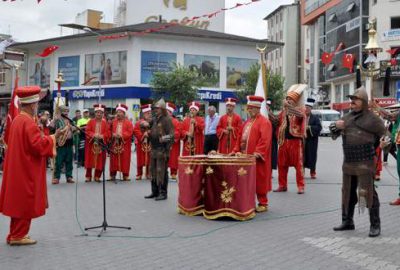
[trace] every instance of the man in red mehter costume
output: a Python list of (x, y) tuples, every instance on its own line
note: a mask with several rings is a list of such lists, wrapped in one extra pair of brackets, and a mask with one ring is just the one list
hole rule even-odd
[(171, 102), (167, 102), (166, 104), (166, 108), (172, 118), (172, 123), (174, 127), (174, 142), (171, 148), (169, 161), (168, 165), (170, 169), (171, 179), (175, 180), (177, 178), (178, 164), (178, 160), (180, 155), (181, 129), (181, 123), (173, 116), (173, 112), (176, 110), (176, 106), (172, 103)]
[(101, 144), (105, 143), (106, 144), (108, 143), (110, 136), (110, 130), (106, 120), (104, 116), (105, 105), (99, 104), (94, 105), (95, 114), (95, 118), (90, 120), (87, 125), (86, 130), (85, 155), (86, 182), (90, 182), (92, 179), (92, 169), (95, 169), (94, 181), (100, 182), (100, 178), (103, 171), (106, 160), (106, 151), (102, 149)]
[(269, 120), (260, 114), (261, 105), (265, 98), (258, 96), (248, 96), (247, 110), (250, 117), (243, 125), (238, 137), (234, 151), (234, 152), (238, 153), (240, 152), (244, 154), (253, 155), (256, 157), (256, 192), (258, 201), (258, 205), (256, 208), (256, 212), (264, 212), (268, 211), (268, 199), (267, 194), (271, 189), (272, 185), (271, 176), (272, 171), (271, 168), (271, 160), (272, 126)]
[(303, 140), (306, 135), (306, 121), (305, 108), (303, 105), (303, 92), (308, 86), (304, 84), (297, 84), (291, 86), (284, 101), (283, 109), (278, 116), (279, 120), (277, 135), (278, 141), (278, 177), (279, 187), (273, 191), (276, 192), (287, 192), (287, 176), (289, 167), (295, 167), (296, 171), (296, 179), (298, 191), (298, 194), (304, 194), (304, 184), (303, 151)]
[(152, 109), (152, 104), (146, 104), (141, 106), (142, 114), (142, 119), (140, 119), (136, 122), (134, 127), (133, 134), (135, 137), (135, 141), (137, 160), (137, 169), (136, 180), (142, 180), (143, 169), (144, 165), (146, 168), (145, 175), (147, 179), (151, 180), (150, 171), (150, 152), (151, 148), (148, 136), (149, 130), (142, 124), (150, 122), (152, 117), (151, 113)]
[(16, 94), (19, 98), (21, 106), (21, 112), (13, 121), (10, 127), (10, 135), (7, 142), (8, 146), (5, 158), (3, 179), (0, 196), (0, 212), (11, 218), (9, 235), (7, 237), (7, 243), (11, 245), (31, 245), (37, 242), (28, 236), (32, 218), (43, 216), (48, 205), (46, 179), (46, 158), (56, 156), (56, 139), (64, 133), (58, 129), (55, 135), (47, 136), (42, 133), (35, 119), (37, 113), (40, 89), (38, 86), (27, 86), (16, 89)]
[(232, 152), (235, 146), (238, 136), (238, 134), (242, 125), (242, 121), (239, 115), (234, 112), (237, 100), (233, 98), (227, 98), (225, 101), (226, 105), (227, 113), (221, 117), (217, 126), (217, 134), (219, 141), (218, 152), (224, 154), (228, 154)]
[(116, 119), (113, 120), (111, 130), (112, 134), (111, 143), (110, 168), (110, 172), (111, 180), (114, 181), (116, 176), (117, 172), (122, 172), (123, 176), (123, 181), (130, 181), (129, 176), (131, 160), (131, 153), (133, 130), (133, 126), (131, 122), (126, 118), (126, 114), (128, 107), (124, 104), (118, 104), (116, 108)]
[(186, 117), (182, 123), (182, 134), (184, 143), (183, 146), (182, 156), (200, 155), (204, 154), (204, 133), (205, 123), (203, 118), (197, 115), (200, 109), (200, 103), (194, 101), (189, 104), (189, 108), (190, 112), (188, 117)]

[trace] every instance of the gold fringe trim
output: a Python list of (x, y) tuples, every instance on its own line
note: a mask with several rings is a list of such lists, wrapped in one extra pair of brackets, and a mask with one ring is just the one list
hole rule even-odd
[(246, 221), (251, 219), (255, 217), (256, 215), (253, 208), (253, 212), (250, 214), (246, 216), (240, 216), (236, 214), (228, 212), (224, 212), (211, 215), (207, 214), (205, 210), (204, 214), (203, 214), (206, 219), (211, 220), (217, 219), (223, 217), (229, 217), (239, 221)]
[(204, 205), (201, 205), (197, 207), (189, 209), (187, 209), (179, 204), (177, 209), (178, 213), (183, 215), (190, 216), (194, 216), (203, 215), (204, 209)]

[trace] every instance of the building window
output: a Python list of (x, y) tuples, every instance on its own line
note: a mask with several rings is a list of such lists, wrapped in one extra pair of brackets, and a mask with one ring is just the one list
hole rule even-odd
[(336, 14), (334, 13), (330, 15), (328, 19), (329, 23), (330, 22), (336, 21)]
[(336, 85), (335, 88), (335, 101), (336, 103), (340, 103), (341, 101), (341, 85)]
[(284, 31), (280, 30), (280, 41), (284, 40), (283, 39), (283, 32)]
[(346, 12), (350, 12), (354, 11), (355, 7), (355, 3), (353, 2), (349, 4), (346, 10)]
[(276, 26), (278, 24), (279, 20), (279, 12), (276, 16)]
[(400, 17), (392, 17), (391, 20), (391, 29), (400, 29)]
[(273, 28), (274, 24), (274, 20), (272, 19), (270, 19), (271, 28)]
[(5, 83), (5, 71), (1, 70), (0, 73), (0, 86), (1, 86), (5, 85), (6, 81)]
[(332, 72), (333, 72), (337, 69), (336, 68), (335, 64), (330, 64), (327, 69), (327, 71)]
[(350, 85), (348, 84), (343, 84), (343, 100), (346, 100), (348, 95), (350, 94)]
[(284, 21), (283, 20), (283, 14), (280, 14), (280, 22)]

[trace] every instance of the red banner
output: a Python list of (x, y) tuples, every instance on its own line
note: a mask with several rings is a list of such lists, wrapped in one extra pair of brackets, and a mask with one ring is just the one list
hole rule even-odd
[[(394, 98), (375, 98), (375, 100), (380, 107), (387, 107), (392, 105), (397, 104), (397, 100)], [(346, 102), (340, 103), (333, 103), (332, 105), (332, 109), (340, 111), (345, 110), (349, 110), (350, 108), (350, 101)]]

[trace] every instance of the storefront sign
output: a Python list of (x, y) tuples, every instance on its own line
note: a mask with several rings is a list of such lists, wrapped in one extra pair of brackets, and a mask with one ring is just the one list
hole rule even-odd
[(97, 98), (99, 97), (104, 98), (105, 96), (105, 90), (103, 89), (99, 91), (98, 89), (94, 89), (90, 90), (79, 90), (73, 91), (72, 95), (72, 99), (86, 99)]
[(360, 27), (360, 17), (358, 17), (346, 23), (346, 32), (349, 32)]
[[(375, 100), (380, 107), (387, 107), (392, 105), (397, 104), (397, 100), (394, 98), (376, 98)], [(344, 102), (342, 103), (333, 103), (332, 105), (332, 109), (340, 111), (345, 110), (349, 110), (350, 108), (350, 102)]]
[(387, 31), (383, 32), (382, 37), (382, 41), (391, 41), (400, 40), (400, 29), (394, 29)]
[[(151, 98), (151, 91), (149, 87), (109, 87), (107, 88), (102, 88), (100, 92), (100, 99), (147, 99)], [(198, 96), (200, 100), (207, 101), (214, 101), (223, 102), (227, 98), (232, 97), (236, 97), (232, 91), (226, 91), (204, 90), (198, 90)], [(94, 99), (99, 99), (99, 89), (95, 88), (96, 89), (85, 89), (69, 90), (69, 96), (71, 100)], [(53, 91), (53, 97), (56, 97), (57, 90), (55, 88)], [(65, 96), (65, 90), (62, 90), (62, 95)]]

